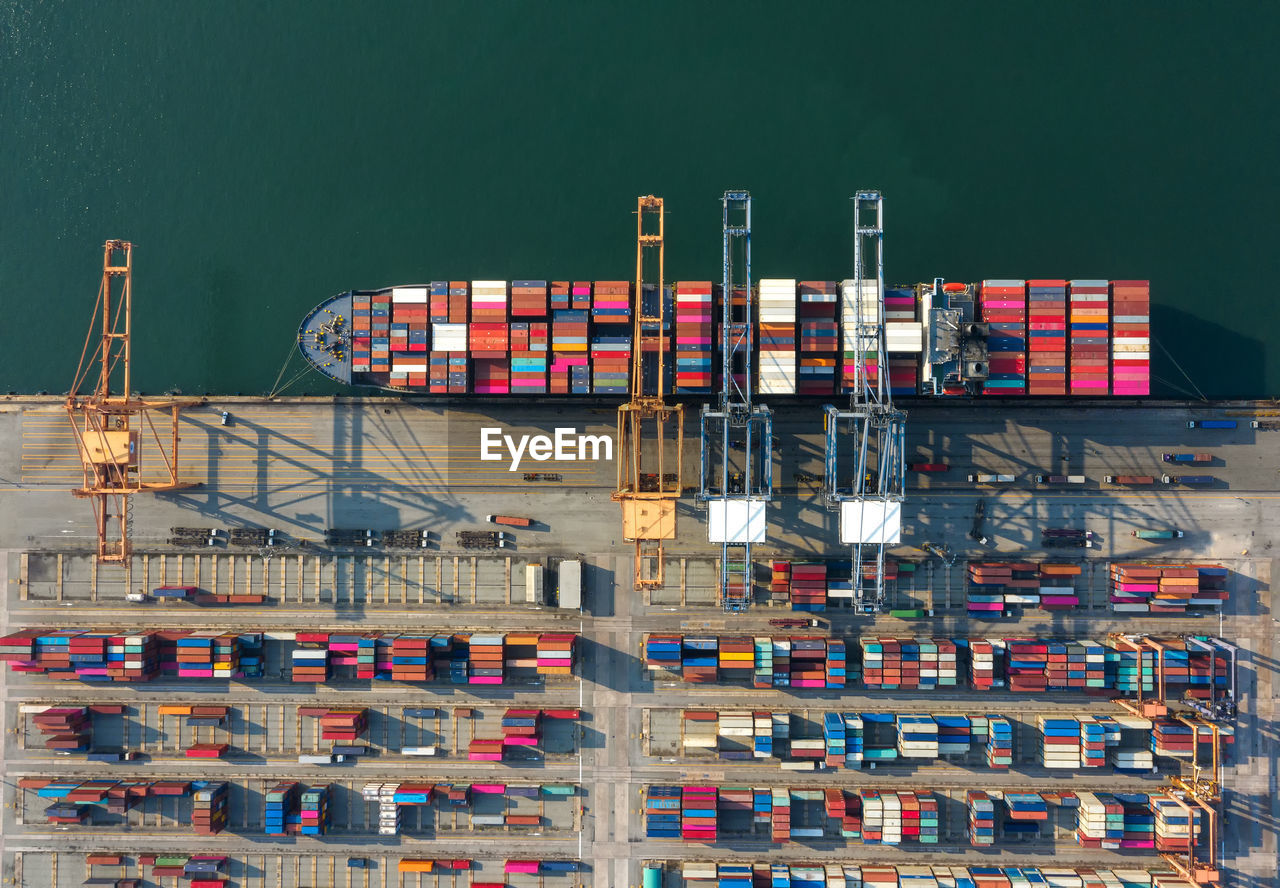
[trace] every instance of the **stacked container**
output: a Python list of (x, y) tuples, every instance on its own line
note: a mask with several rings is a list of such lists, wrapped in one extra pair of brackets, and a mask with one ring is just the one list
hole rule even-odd
[(852, 392), (858, 384), (860, 369), (866, 384), (874, 388), (878, 381), (881, 365), (877, 339), (875, 343), (865, 343), (871, 347), (863, 351), (858, 335), (859, 319), (865, 324), (878, 324), (880, 317), (879, 282), (875, 280), (854, 281), (846, 280), (841, 283), (840, 321), (841, 325), (841, 393)]
[(804, 395), (828, 395), (834, 392), (840, 343), (837, 316), (839, 288), (834, 281), (801, 281), (798, 286), (799, 348), (799, 362), (798, 393)]
[(292, 682), (324, 683), (328, 678), (328, 663), (329, 653), (327, 649), (319, 648), (297, 648), (291, 652), (292, 674)]
[(473, 634), (469, 640), (469, 657), (468, 684), (502, 684), (504, 673), (504, 638), (500, 635), (491, 635)]
[(283, 836), (289, 833), (289, 826), (296, 826), (295, 806), (297, 798), (298, 784), (294, 782), (279, 782), (265, 792), (264, 831), (268, 836)]
[(1219, 565), (1164, 565), (1115, 563), (1110, 566), (1112, 585), (1110, 599), (1112, 609), (1121, 612), (1180, 614), (1188, 612), (1188, 608), (1219, 608), (1230, 594), (1226, 588), (1227, 569)]
[(892, 689), (931, 689), (939, 686), (954, 687), (957, 682), (957, 648), (955, 643), (947, 639), (864, 638), (860, 642), (863, 652), (863, 679), (865, 687)]
[(681, 837), (681, 788), (673, 786), (651, 786), (647, 788), (645, 799), (645, 819), (646, 837), (653, 839), (675, 839)]
[(921, 375), (921, 357), (923, 350), (923, 327), (917, 314), (919, 300), (914, 289), (890, 288), (885, 292), (885, 327), (887, 358), (890, 390), (894, 396), (918, 394)]
[(557, 310), (567, 310), (572, 308), (572, 299), (571, 292), (573, 285), (567, 281), (555, 281), (551, 283), (550, 292), (550, 307), (553, 312)]
[(680, 672), (682, 657), (681, 658), (682, 638), (678, 635), (650, 634), (645, 641), (645, 665), (651, 669), (662, 669), (675, 672)]
[(328, 822), (327, 788), (313, 789), (302, 793), (299, 811), (301, 826), (300, 831), (302, 835), (320, 836), (325, 834)]
[(820, 612), (826, 610), (827, 584), (827, 568), (825, 562), (814, 563), (790, 563), (790, 583), (789, 592), (792, 609), (797, 611)]
[(718, 790), (712, 786), (686, 786), (681, 788), (680, 798), (681, 828), (681, 838), (686, 841), (714, 843), (717, 837), (717, 822)]
[(1150, 805), (1154, 815), (1154, 834), (1155, 850), (1159, 852), (1185, 853), (1192, 847), (1199, 835), (1199, 808), (1180, 803), (1169, 795), (1153, 795), (1150, 799)]
[(770, 814), (771, 836), (772, 841), (779, 844), (789, 842), (791, 838), (791, 802), (790, 791), (785, 788), (773, 788), (770, 795)]
[(508, 709), (501, 720), (502, 746), (523, 746), (536, 747), (540, 741), (540, 727), (541, 711), (534, 709)]
[(977, 690), (984, 690), (1003, 685), (1003, 679), (996, 675), (996, 662), (1003, 659), (1004, 647), (1003, 641), (998, 639), (975, 640), (970, 641), (969, 680), (970, 687)]
[(552, 357), (550, 369), (550, 393), (555, 394), (587, 394), (590, 390), (588, 347), (589, 313), (584, 310), (557, 310), (552, 313), (551, 341)]
[(1028, 302), (1028, 379), (1027, 394), (1032, 395), (1067, 395), (1067, 282), (1063, 280), (1031, 280), (1027, 282)]
[(1112, 281), (1111, 285), (1113, 324), (1111, 380), (1113, 394), (1125, 396), (1145, 396), (1150, 394), (1150, 306), (1149, 281)]
[(353, 373), (369, 373), (372, 369), (371, 357), (372, 351), (372, 303), (370, 294), (355, 292), (352, 296), (352, 339), (351, 368)]
[(193, 793), (192, 824), (196, 835), (208, 836), (217, 835), (227, 826), (227, 804), (229, 795), (228, 784), (223, 782), (201, 784)]
[(41, 734), (45, 736), (45, 748), (62, 754), (86, 752), (89, 748), (92, 727), (88, 709), (84, 707), (52, 707), (32, 716), (32, 722)]
[(614, 328), (597, 326), (596, 333), (592, 338), (590, 355), (592, 375), (592, 392), (596, 394), (613, 395), (626, 395), (629, 391), (630, 368), (632, 357), (632, 340), (627, 328), (614, 325)]
[(1195, 750), (1195, 734), (1190, 726), (1167, 719), (1158, 719), (1154, 721), (1151, 739), (1151, 751), (1157, 756), (1177, 758), (1191, 758)]
[(391, 345), (390, 334), (391, 312), (391, 292), (384, 291), (370, 295), (369, 300), (370, 322), (370, 357), (369, 368), (371, 373), (390, 373), (392, 369), (391, 362)]
[(675, 298), (675, 373), (676, 391), (683, 393), (708, 393), (713, 385), (713, 299), (711, 282), (685, 282), (676, 283)]
[(427, 287), (399, 287), (392, 290), (392, 313), (391, 342), (393, 375), (407, 375), (406, 384), (414, 389), (427, 387), (428, 355), (429, 292)]
[(393, 783), (369, 783), (362, 788), (362, 797), (364, 801), (378, 803), (378, 834), (382, 836), (395, 835), (399, 833), (401, 815), (399, 806), (396, 802), (394, 797), (399, 784)]
[(987, 767), (994, 769), (1007, 769), (1012, 765), (1013, 745), (1013, 731), (1012, 726), (1006, 718), (988, 715), (988, 738), (986, 750)]
[(391, 669), (391, 679), (397, 681), (422, 682), (427, 681), (434, 677), (429, 651), (430, 638), (426, 636), (416, 636), (404, 635), (393, 638), (388, 647)]
[(715, 712), (697, 711), (686, 710), (683, 714), (682, 723), (682, 747), (686, 755), (710, 754), (717, 748), (719, 730), (718, 717)]
[(528, 280), (519, 280), (511, 282), (510, 313), (513, 318), (546, 318), (548, 309), (548, 285), (546, 281)]
[(1111, 323), (1107, 282), (1102, 280), (1072, 280), (1070, 287), (1070, 395), (1105, 396), (1109, 393), (1108, 353), (1110, 346)]
[(604, 325), (620, 334), (628, 333), (632, 320), (631, 314), (632, 284), (627, 281), (596, 281), (594, 285), (594, 293), (592, 309), (592, 318), (595, 324)]
[(1025, 282), (1020, 280), (986, 280), (981, 284), (979, 296), (982, 320), (989, 325), (988, 351), (989, 375), (982, 390), (985, 395), (1026, 395), (1026, 295)]
[(1036, 723), (1041, 735), (1041, 765), (1048, 769), (1077, 769), (1082, 766), (1081, 749), (1081, 725), (1075, 718), (1051, 718), (1039, 714)]
[(537, 671), (540, 676), (567, 676), (572, 674), (573, 652), (576, 635), (561, 633), (545, 633), (538, 636), (537, 643)]
[(1015, 692), (1044, 692), (1048, 688), (1047, 669), (1049, 659), (1048, 644), (1040, 640), (1029, 640), (1007, 639), (1006, 644), (1006, 677), (1009, 689)]
[(847, 752), (847, 742), (844, 717), (839, 713), (826, 711), (823, 715), (823, 737), (825, 748), (824, 764), (831, 769), (845, 764)]
[(932, 717), (927, 715), (899, 715), (895, 717), (897, 742), (896, 749), (899, 757), (907, 759), (935, 759), (939, 756), (938, 726)]
[(995, 805), (989, 795), (982, 791), (968, 791), (966, 797), (968, 812), (968, 834), (971, 846), (984, 847), (994, 845), (995, 815)]
[(797, 294), (796, 280), (760, 280), (758, 292), (759, 326), (759, 363), (757, 391), (761, 394), (797, 394), (796, 298)]
[(350, 743), (360, 738), (368, 730), (368, 712), (365, 708), (349, 709), (340, 709), (335, 708), (326, 710), (320, 717), (321, 739)]
[(770, 599), (770, 604), (788, 603), (791, 599), (791, 562), (775, 560), (771, 562)]
[(1080, 792), (1078, 796), (1077, 825), (1076, 837), (1078, 846), (1091, 848), (1120, 849), (1124, 831), (1124, 807), (1109, 793)]

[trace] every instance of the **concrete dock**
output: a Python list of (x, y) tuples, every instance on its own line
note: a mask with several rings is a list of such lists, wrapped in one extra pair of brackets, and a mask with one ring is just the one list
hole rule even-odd
[[(63, 888), (88, 878), (85, 851), (226, 853), (239, 886), (466, 885), (468, 873), (397, 874), (399, 857), (470, 857), (480, 862), (470, 881), (505, 881), (514, 888), (639, 886), (643, 861), (713, 860), (1162, 868), (1157, 855), (1080, 849), (1063, 823), (1035, 842), (984, 852), (967, 845), (953, 797), (965, 789), (1156, 791), (1172, 772), (1140, 776), (1045, 774), (1023, 751), (1013, 771), (999, 774), (952, 764), (789, 775), (774, 764), (690, 760), (667, 747), (673, 714), (682, 707), (985, 712), (995, 707), (1014, 718), (1041, 712), (1117, 713), (1111, 702), (1062, 692), (1033, 699), (964, 689), (911, 692), (810, 692), (655, 681), (642, 664), (642, 638), (648, 632), (770, 634), (768, 620), (798, 615), (763, 603), (738, 616), (715, 607), (718, 547), (708, 543), (705, 516), (690, 495), (679, 503), (679, 538), (667, 546), (666, 585), (645, 594), (632, 591), (633, 545), (623, 540), (614, 491), (618, 456), (536, 460), (526, 447), (515, 470), (502, 436), (614, 436), (615, 411), (603, 407), (441, 406), (385, 400), (210, 401), (183, 414), (179, 472), (199, 487), (134, 500), (133, 558), (126, 567), (95, 564), (91, 507), (68, 493), (82, 475), (67, 416), (56, 400), (0, 400), (0, 573), (6, 593), (2, 629), (176, 627), (241, 631), (559, 631), (583, 636), (577, 674), (563, 681), (493, 687), (356, 682), (298, 685), (271, 648), (263, 680), (83, 684), (3, 671), (4, 762), (3, 873), (11, 884)], [(820, 616), (832, 635), (1102, 637), (1108, 632), (1218, 635), (1242, 648), (1236, 741), (1224, 772), (1224, 885), (1277, 885), (1276, 640), (1280, 603), (1274, 583), (1280, 518), (1280, 433), (1249, 427), (1273, 412), (1262, 405), (997, 408), (931, 405), (908, 410), (907, 461), (949, 464), (945, 474), (909, 473), (902, 542), (892, 553), (920, 567), (888, 590), (890, 607), (932, 609), (933, 616), (906, 620), (830, 608)], [(644, 839), (643, 786), (697, 781), (762, 786), (788, 785), (932, 789), (951, 800), (942, 842), (933, 850), (820, 840), (777, 846), (748, 833), (709, 847)], [(176, 802), (141, 807), (119, 820), (55, 831), (15, 781), (28, 775), (94, 779), (226, 779), (234, 783), (228, 832), (198, 840)], [(822, 475), (822, 417), (818, 403), (777, 409), (768, 543), (754, 547), (753, 558), (848, 558), (818, 488), (804, 478)], [(474, 828), (465, 815), (437, 811), (393, 838), (376, 835), (377, 810), (359, 797), (364, 783), (394, 780), (578, 784), (577, 796), (538, 803), (545, 825), (537, 835)], [(1108, 563), (1149, 559), (1220, 564), (1230, 569), (1230, 599), (1216, 618), (1115, 613), (1107, 599)], [(964, 606), (966, 560), (1079, 561), (1081, 606), (1068, 612), (1024, 611), (992, 621), (970, 620)], [(23, 705), (123, 703), (127, 713), (94, 733), (146, 754), (137, 762), (106, 765), (49, 753), (29, 743)], [(527, 762), (467, 762), (466, 741), (489, 733), (505, 707), (581, 707), (582, 722)], [(331, 785), (332, 829), (323, 839), (270, 840), (261, 834), (263, 786), (284, 777)], [(377, 758), (330, 767), (298, 765), (297, 755), (320, 747), (295, 711), (302, 705), (368, 706)], [(182, 758), (183, 728), (157, 713), (160, 702), (226, 703), (234, 712), (225, 735), (237, 754), (215, 761)], [(581, 613), (525, 602), (524, 564), (576, 556), (588, 565)], [(174, 526), (275, 528), (284, 544), (274, 548), (181, 547), (168, 544)], [(326, 549), (323, 531), (333, 528), (430, 530), (429, 545), (418, 550)], [(1205, 489), (1168, 484), (1128, 489), (1106, 484), (1103, 476), (1178, 474), (1161, 452), (1211, 452), (1213, 460), (1193, 470), (1219, 479)], [(264, 594), (263, 606), (202, 607), (176, 602), (128, 603), (126, 592), (188, 583), (215, 594)], [(459, 549), (457, 531), (491, 529), (487, 514), (534, 517), (505, 550)], [(502, 859), (582, 859), (589, 867), (554, 879), (502, 873)], [(1096, 548), (1043, 550), (1039, 531), (1061, 525), (1093, 530)], [(695, 413), (687, 421), (684, 486), (698, 483)], [(398, 748), (429, 742), (456, 753), (438, 762), (398, 757)], [(986, 546), (967, 537), (978, 499), (986, 503)], [(1085, 475), (1087, 483), (1069, 488), (1035, 484), (1035, 474)], [(1238, 417), (1234, 430), (1188, 429), (1188, 419)], [(1180, 528), (1182, 539), (1151, 542), (1131, 536), (1143, 528)], [(1014, 474), (1016, 482), (998, 487), (968, 483), (969, 473)], [(441, 711), (429, 724), (403, 715), (422, 706)], [(945, 560), (923, 550), (926, 541), (953, 554)], [(369, 858), (370, 868), (347, 868), (347, 856)], [(478, 718), (453, 718), (456, 707), (475, 707)]]

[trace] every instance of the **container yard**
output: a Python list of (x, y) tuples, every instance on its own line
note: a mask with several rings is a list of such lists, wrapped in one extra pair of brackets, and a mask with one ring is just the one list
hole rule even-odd
[[(343, 293), (307, 317), (298, 344), (312, 366), (367, 396), (137, 399), (8, 397), (0, 410), (3, 570), (4, 874), (16, 885), (526, 888), (1024, 888), (1201, 888), (1275, 885), (1277, 852), (1274, 738), (1277, 598), (1271, 528), (1280, 526), (1280, 412), (1271, 403), (1151, 401), (1151, 285), (1144, 280), (1009, 277), (885, 287), (881, 197), (858, 193), (853, 266), (809, 279), (751, 276), (749, 194), (724, 195), (723, 279), (705, 281), (707, 257), (664, 265), (661, 198), (638, 201), (636, 279), (443, 280)], [(107, 244), (103, 288), (130, 274), (131, 247)]]

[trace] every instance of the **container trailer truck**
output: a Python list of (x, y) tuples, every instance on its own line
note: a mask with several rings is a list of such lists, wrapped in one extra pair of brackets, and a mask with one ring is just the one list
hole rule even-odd
[(1183, 531), (1175, 529), (1169, 529), (1167, 530), (1136, 530), (1132, 531), (1132, 536), (1139, 539), (1154, 540), (1183, 538)]

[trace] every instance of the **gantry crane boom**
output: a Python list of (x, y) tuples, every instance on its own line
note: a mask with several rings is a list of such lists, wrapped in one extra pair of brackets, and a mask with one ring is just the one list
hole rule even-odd
[[(828, 404), (825, 414), (824, 498), (828, 507), (839, 510), (841, 541), (852, 546), (852, 582), (855, 607), (864, 612), (880, 611), (885, 600), (884, 579), (885, 547), (900, 542), (902, 504), (905, 490), (905, 413), (893, 405), (889, 382), (884, 321), (883, 198), (879, 191), (859, 191), (854, 198), (854, 276), (841, 284), (842, 349), (847, 362), (852, 353), (853, 377), (848, 383), (851, 404), (844, 412)], [(841, 457), (840, 440), (843, 434), (853, 438), (851, 467)], [(864, 574), (867, 557), (875, 559), (870, 578)], [(875, 221), (864, 225), (863, 214), (870, 211)], [(875, 262), (874, 277), (866, 267), (869, 260)]]
[(772, 417), (768, 408), (753, 403), (754, 368), (752, 359), (753, 301), (751, 274), (751, 197), (747, 191), (725, 191), (722, 200), (723, 277), (720, 334), (721, 360), (721, 385), (717, 407), (704, 406), (701, 421), (699, 501), (707, 505), (709, 541), (721, 545), (718, 591), (719, 602), (728, 611), (743, 611), (750, 606), (753, 586), (751, 544), (765, 540), (765, 507), (772, 495)]
[[(83, 485), (72, 490), (73, 495), (92, 501), (97, 535), (97, 557), (103, 562), (124, 563), (131, 554), (130, 498), (135, 493), (165, 491), (195, 486), (178, 478), (178, 425), (180, 410), (199, 401), (142, 398), (131, 393), (132, 243), (113, 239), (104, 244), (103, 270), (97, 304), (66, 407), (83, 468)], [(149, 439), (155, 444), (163, 474), (149, 480), (143, 478), (143, 450)], [(167, 449), (151, 413), (164, 412), (170, 424)], [(90, 393), (82, 396), (80, 392), (96, 369), (97, 378)], [(121, 382), (120, 393), (113, 393), (113, 378)]]
[[(667, 347), (664, 253), (665, 217), (663, 199), (650, 195), (637, 198), (636, 288), (633, 298), (633, 344), (630, 400), (618, 408), (617, 433), (618, 483), (612, 498), (622, 506), (623, 538), (636, 542), (635, 589), (660, 587), (663, 582), (663, 542), (676, 536), (676, 503), (682, 491), (683, 405), (666, 403)], [(667, 452), (674, 445), (674, 456)]]

